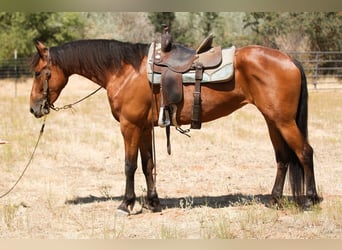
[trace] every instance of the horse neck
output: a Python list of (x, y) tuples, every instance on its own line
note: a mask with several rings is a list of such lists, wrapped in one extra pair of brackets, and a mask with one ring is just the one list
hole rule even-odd
[(79, 74), (98, 84), (103, 87), (105, 86), (109, 79), (109, 78), (122, 75), (126, 68), (122, 65), (131, 65), (135, 70), (139, 70), (142, 62), (146, 56), (149, 45), (145, 44), (137, 44), (125, 43), (113, 40), (81, 40), (62, 45), (62, 46), (51, 48), (51, 57), (54, 56), (54, 63), (60, 66), (66, 76), (68, 77), (73, 74)]
[(66, 75), (68, 78), (72, 75), (75, 74), (80, 75), (94, 82), (103, 87), (105, 87), (106, 81), (107, 83), (106, 77), (107, 73), (105, 72), (97, 72), (96, 74), (93, 72), (88, 70), (80, 65), (78, 66), (80, 67), (73, 67), (69, 68), (65, 71), (64, 71)]
[(77, 54), (73, 54), (69, 50), (65, 49), (63, 52), (63, 57), (56, 59), (54, 63), (62, 70), (66, 78), (69, 78), (71, 75), (76, 74), (80, 75), (94, 82), (103, 87), (105, 87), (106, 81), (107, 81), (106, 76), (109, 69), (102, 68), (102, 69), (93, 63), (90, 62), (81, 58)]

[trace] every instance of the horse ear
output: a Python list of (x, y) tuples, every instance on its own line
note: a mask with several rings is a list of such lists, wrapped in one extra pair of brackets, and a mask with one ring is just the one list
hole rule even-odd
[(48, 49), (43, 43), (38, 40), (35, 40), (35, 42), (34, 40), (35, 46), (39, 55), (42, 59), (44, 59), (48, 57)]

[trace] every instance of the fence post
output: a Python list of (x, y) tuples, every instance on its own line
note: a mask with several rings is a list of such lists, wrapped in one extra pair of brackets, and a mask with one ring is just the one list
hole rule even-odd
[(315, 60), (314, 75), (314, 80), (313, 82), (315, 90), (317, 88), (318, 78), (318, 64), (319, 56), (319, 52), (315, 52)]
[(14, 67), (15, 77), (15, 97), (17, 97), (17, 82), (18, 78), (17, 65), (17, 49), (15, 49), (14, 52), (14, 59), (15, 63)]

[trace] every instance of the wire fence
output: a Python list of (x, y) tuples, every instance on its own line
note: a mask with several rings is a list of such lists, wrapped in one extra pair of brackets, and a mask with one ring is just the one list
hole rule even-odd
[(313, 84), (315, 89), (320, 84), (341, 84), (342, 88), (342, 51), (317, 51), (303, 52), (287, 51), (285, 52), (302, 63), (306, 74), (308, 83)]
[(0, 59), (0, 79), (13, 78), (30, 77), (33, 75), (31, 69), (30, 71), (29, 62), (29, 58), (19, 58), (15, 59)]
[[(289, 51), (284, 51), (288, 54), (302, 63), (306, 73), (307, 79), (309, 84), (313, 84), (315, 89), (319, 84), (341, 84), (342, 88), (342, 51), (324, 51), (326, 52), (318, 51), (303, 52)], [(24, 77), (32, 77), (32, 73), (29, 67), (29, 58), (18, 58), (16, 59), (0, 59), (0, 79), (10, 78), (14, 79), (18, 79)]]

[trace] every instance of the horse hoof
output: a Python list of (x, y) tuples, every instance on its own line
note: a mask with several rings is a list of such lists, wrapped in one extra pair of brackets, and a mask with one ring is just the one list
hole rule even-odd
[(130, 215), (129, 211), (121, 210), (123, 209), (118, 208), (116, 211), (116, 215), (120, 217), (125, 217)]
[(162, 210), (162, 208), (159, 204), (158, 206), (149, 206), (149, 210), (154, 213), (159, 212), (163, 211)]
[(273, 197), (267, 202), (266, 202), (265, 206), (268, 208), (277, 209), (277, 210), (282, 208), (281, 198), (277, 198)]
[(315, 197), (310, 197), (306, 198), (304, 203), (303, 210), (305, 211), (309, 211), (313, 209), (313, 207), (323, 201), (323, 198), (318, 196), (313, 196)]
[(148, 207), (147, 208), (152, 212), (161, 212), (162, 210), (162, 206), (161, 208), (160, 202), (158, 197), (153, 197), (152, 199), (151, 197), (148, 203)]
[(130, 215), (130, 211), (129, 211), (128, 207), (124, 201), (117, 209), (117, 214), (123, 216), (121, 215), (126, 215), (126, 216)]

